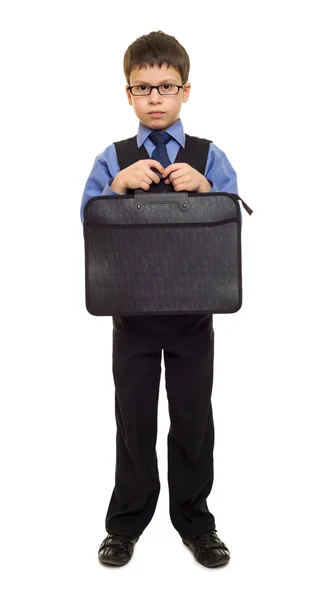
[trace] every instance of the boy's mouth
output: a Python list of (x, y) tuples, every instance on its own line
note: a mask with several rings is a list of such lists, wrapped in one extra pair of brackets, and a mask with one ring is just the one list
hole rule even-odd
[(153, 111), (149, 113), (151, 116), (156, 117), (161, 116), (165, 113), (158, 111)]

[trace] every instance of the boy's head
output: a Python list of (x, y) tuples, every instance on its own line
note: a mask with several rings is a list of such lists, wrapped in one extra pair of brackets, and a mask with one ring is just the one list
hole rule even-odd
[[(140, 37), (127, 48), (124, 57), (124, 71), (127, 83), (126, 90), (129, 104), (133, 106), (136, 115), (141, 122), (152, 129), (163, 130), (178, 121), (182, 102), (187, 102), (190, 92), (191, 84), (187, 82), (190, 68), (190, 61), (187, 52), (174, 37), (158, 31)], [(161, 95), (157, 89), (152, 89), (150, 94), (146, 95), (149, 90), (149, 86), (160, 86)], [(131, 86), (137, 86), (130, 90)]]

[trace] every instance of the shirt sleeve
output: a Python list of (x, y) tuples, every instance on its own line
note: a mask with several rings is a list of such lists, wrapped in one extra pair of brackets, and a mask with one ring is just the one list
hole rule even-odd
[[(215, 144), (210, 143), (209, 151), (204, 175), (213, 185), (208, 193), (215, 192), (224, 192), (238, 194), (237, 175), (230, 162), (224, 152), (218, 148)], [(239, 206), (241, 223), (241, 227), (242, 229), (243, 217), (241, 208)]]
[(208, 180), (213, 182), (213, 186), (210, 191), (215, 192), (219, 191), (238, 194), (237, 175), (224, 152), (218, 148), (214, 143), (210, 143), (209, 151), (204, 175)]
[(80, 218), (83, 225), (84, 219), (84, 207), (90, 198), (102, 195), (111, 195), (118, 196), (120, 195), (110, 188), (114, 178), (118, 173), (120, 171), (116, 152), (114, 144), (107, 147), (104, 152), (96, 157), (90, 174), (85, 185), (80, 208)]

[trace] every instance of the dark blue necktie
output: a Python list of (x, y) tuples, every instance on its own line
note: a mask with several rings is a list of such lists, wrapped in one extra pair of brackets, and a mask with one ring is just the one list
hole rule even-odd
[(166, 143), (173, 137), (169, 133), (157, 131), (151, 133), (149, 137), (150, 139), (156, 146), (152, 154), (152, 158), (158, 161), (164, 168), (171, 164), (167, 151), (166, 147)]

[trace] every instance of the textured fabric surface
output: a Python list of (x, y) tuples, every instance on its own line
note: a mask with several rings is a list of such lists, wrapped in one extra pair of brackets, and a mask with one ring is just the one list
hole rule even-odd
[(240, 229), (240, 212), (237, 201), (229, 194), (189, 194), (180, 192), (163, 194), (137, 194), (133, 196), (121, 196), (120, 200), (110, 197), (103, 197), (92, 200), (87, 209), (84, 231), (86, 270), (86, 305), (89, 313), (96, 315), (199, 313), (218, 312), (235, 312), (240, 308), (242, 300)]

